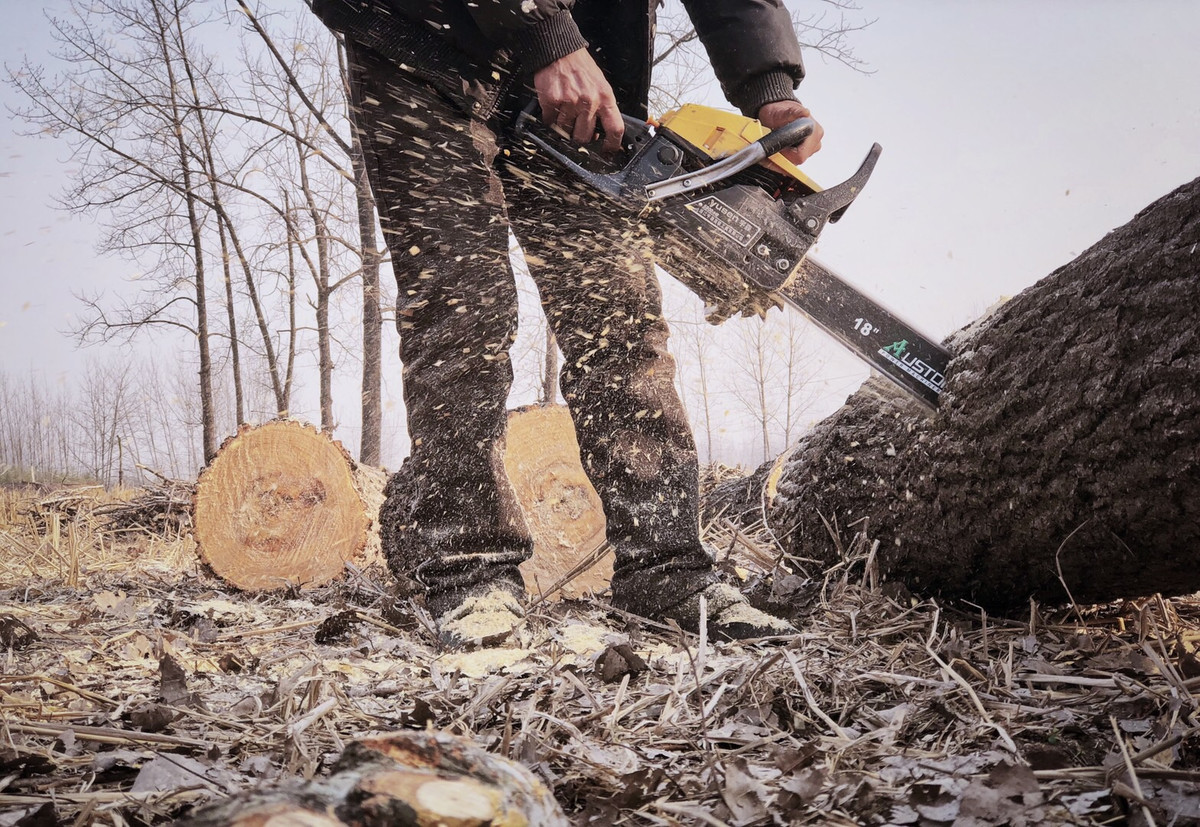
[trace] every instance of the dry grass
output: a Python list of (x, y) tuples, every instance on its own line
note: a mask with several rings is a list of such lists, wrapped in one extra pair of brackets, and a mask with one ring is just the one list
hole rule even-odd
[[(106, 499), (97, 491), (68, 494), (0, 492), (0, 611), (38, 633), (38, 642), (0, 653), (0, 812), (50, 806), (64, 823), (162, 823), (199, 800), (292, 775), (310, 777), (325, 772), (349, 739), (372, 732), (430, 726), (464, 735), (535, 770), (577, 824), (1062, 824), (1197, 823), (1200, 755), (1197, 751), (1200, 605), (1193, 600), (1149, 600), (1053, 613), (1032, 606), (1027, 617), (1003, 620), (914, 600), (876, 581), (868, 541), (855, 539), (838, 570), (809, 579), (787, 577), (784, 603), (803, 608), (799, 635), (785, 641), (718, 645), (608, 612), (601, 600), (539, 604), (520, 634), (521, 649), (461, 656), (438, 651), (420, 606), (394, 601), (381, 571), (353, 572), (345, 582), (311, 592), (267, 595), (233, 593), (198, 567), (188, 537), (113, 537), (92, 515)], [(773, 546), (762, 531), (716, 524), (707, 537), (732, 567), (758, 572), (774, 563)], [(605, 683), (593, 666), (606, 647), (628, 641), (650, 667)], [(173, 678), (167, 659), (183, 667), (184, 679)], [(341, 635), (331, 616), (348, 620)]]

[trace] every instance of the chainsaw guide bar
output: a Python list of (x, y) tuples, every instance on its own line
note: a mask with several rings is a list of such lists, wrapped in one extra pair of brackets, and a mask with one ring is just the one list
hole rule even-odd
[(824, 190), (778, 152), (804, 142), (816, 125), (805, 117), (771, 132), (753, 119), (703, 106), (687, 105), (652, 124), (626, 116), (622, 154), (625, 164), (615, 171), (597, 171), (584, 165), (597, 156), (571, 148), (565, 140), (540, 127), (529, 108), (521, 117), (516, 130), (562, 167), (623, 211), (643, 219), (654, 239), (664, 269), (706, 300), (713, 292), (729, 294), (729, 284), (738, 284), (738, 294), (756, 296), (757, 304), (740, 307), (743, 312), (764, 312), (763, 304), (784, 303), (796, 309), (887, 378), (928, 407), (936, 409), (952, 354), (807, 254), (826, 224), (837, 221), (866, 184), (882, 149), (875, 144), (858, 170), (846, 181)]

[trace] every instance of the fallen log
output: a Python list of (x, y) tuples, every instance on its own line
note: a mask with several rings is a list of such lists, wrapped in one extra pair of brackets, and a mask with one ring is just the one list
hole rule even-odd
[(466, 740), (441, 733), (412, 731), (365, 739), (349, 744), (327, 779), (245, 792), (204, 808), (175, 824), (187, 827), (263, 827), (270, 825), (304, 825), (318, 827), (342, 825), (416, 827), (443, 825), (447, 827), (502, 827), (506, 825), (539, 825), (565, 827), (569, 823), (548, 789), (525, 767), (489, 753)]
[(932, 416), (878, 380), (871, 380), (838, 411), (800, 440), (784, 468), (770, 515), (771, 527), (793, 555), (832, 564), (856, 532), (878, 542), (876, 558), (883, 574), (919, 593), (965, 599), (996, 611), (1020, 607), (1030, 599), (1094, 603), (1153, 594), (1183, 594), (1200, 590), (1200, 298), (1200, 178), (1157, 201), (1071, 262), (953, 337), (947, 388), (940, 409)]
[[(195, 484), (194, 509), (196, 539), (201, 557), (223, 580), (243, 590), (271, 590), (290, 586), (317, 587), (341, 576), (346, 562), (364, 565), (382, 561), (379, 515), (387, 475), (379, 469), (355, 463), (341, 445), (325, 434), (296, 421), (278, 420), (254, 427), (244, 426), (226, 441)], [(503, 464), (534, 539), (533, 557), (521, 566), (529, 594), (537, 596), (561, 583), (554, 596), (579, 597), (606, 589), (612, 573), (611, 554), (563, 584), (581, 562), (596, 557), (605, 538), (605, 521), (600, 500), (581, 467), (576, 436), (567, 410), (559, 405), (521, 409), (510, 414)]]
[(224, 581), (245, 590), (270, 590), (289, 586), (316, 587), (341, 576), (346, 562), (368, 563), (368, 533), (372, 520), (363, 501), (370, 489), (382, 490), (383, 481), (359, 470), (341, 445), (314, 428), (295, 421), (276, 420), (255, 427), (245, 426), (227, 440), (197, 481), (194, 505), (195, 535), (201, 557)]

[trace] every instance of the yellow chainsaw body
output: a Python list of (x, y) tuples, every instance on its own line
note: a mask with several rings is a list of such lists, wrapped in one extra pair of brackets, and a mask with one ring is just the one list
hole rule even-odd
[[(771, 131), (757, 120), (735, 113), (697, 104), (687, 104), (663, 115), (654, 125), (666, 128), (716, 160), (730, 155), (760, 139)], [(764, 161), (764, 165), (776, 172), (795, 178), (813, 192), (821, 191), (821, 187), (781, 154), (774, 154)]]

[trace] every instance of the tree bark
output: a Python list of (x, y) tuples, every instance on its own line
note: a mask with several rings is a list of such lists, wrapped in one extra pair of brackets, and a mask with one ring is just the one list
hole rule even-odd
[[(220, 196), (217, 184), (219, 175), (215, 164), (214, 137), (209, 130), (183, 26), (182, 17), (177, 7), (172, 20), (178, 42), (178, 50), (183, 71), (189, 82), (191, 116), (196, 120), (199, 130), (201, 158), (201, 170), (207, 177), (211, 199), (214, 205), (220, 204)], [(240, 348), (238, 339), (236, 319), (236, 308), (232, 283), (228, 238), (231, 228), (227, 227), (227, 216), (221, 209), (218, 213), (217, 226), (220, 244), (228, 323), (232, 373), (235, 394), (236, 424), (240, 426), (245, 422), (243, 391), (240, 363)]]
[[(380, 284), (381, 256), (376, 235), (376, 205), (370, 185), (360, 137), (353, 119), (352, 107), (348, 107), (347, 116), (351, 122), (349, 159), (354, 177), (359, 234), (362, 284), (362, 335), (361, 430), (359, 461), (368, 465), (379, 465), (381, 456), (382, 416), (381, 374), (382, 366), (382, 320)], [(338, 52), (340, 75), (349, 100), (349, 83), (343, 46), (339, 43)]]
[(1200, 591), (1200, 340), (1196, 332), (1200, 292), (1200, 178), (1159, 200), (1076, 259), (951, 339), (954, 358), (940, 410), (932, 416), (878, 380), (869, 381), (846, 405), (801, 440), (785, 467), (771, 515), (771, 525), (793, 555), (833, 564), (854, 532), (879, 542), (876, 558), (884, 575), (924, 594), (966, 599), (996, 612), (1020, 607), (1028, 600), (1098, 602), (1156, 593), (1177, 594)]
[(163, 64), (169, 81), (171, 122), (175, 129), (175, 148), (177, 152), (194, 258), (195, 299), (199, 364), (198, 378), (201, 404), (203, 452), (206, 462), (216, 454), (216, 427), (212, 383), (212, 369), (209, 339), (206, 283), (203, 252), (203, 222), (199, 214), (196, 197), (193, 189), (191, 159), (186, 143), (187, 139), (181, 104), (179, 100), (174, 64), (168, 41), (168, 22), (164, 17), (158, 2), (152, 2)]
[(547, 827), (567, 827), (569, 822), (545, 785), (525, 767), (487, 752), (464, 739), (436, 732), (399, 732), (350, 743), (328, 778), (270, 789), (249, 791), (201, 809), (189, 818), (176, 822), (183, 827), (258, 827), (269, 824), (320, 827), (342, 825), (416, 827), (435, 824), (462, 827), (495, 827), (520, 824)]
[(555, 337), (552, 329), (547, 323), (545, 337), (545, 353), (542, 374), (542, 384), (540, 405), (549, 406), (555, 405), (558, 394), (558, 350)]

